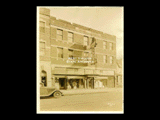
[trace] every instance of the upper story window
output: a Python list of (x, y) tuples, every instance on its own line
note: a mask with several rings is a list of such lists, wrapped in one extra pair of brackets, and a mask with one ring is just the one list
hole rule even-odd
[(74, 42), (73, 35), (73, 33), (69, 32), (68, 33), (68, 42)]
[(88, 61), (89, 53), (90, 52), (84, 52), (84, 59), (85, 57), (87, 62)]
[(104, 63), (107, 63), (107, 55), (104, 55), (103, 58)]
[(40, 28), (40, 32), (45, 33), (45, 22), (42, 21), (41, 20), (39, 24)]
[(103, 43), (103, 49), (107, 49), (107, 42), (105, 40)]
[(73, 50), (69, 49), (68, 48), (69, 56), (67, 56), (71, 59), (73, 59)]
[(88, 46), (89, 44), (89, 38), (86, 36), (84, 36), (84, 45)]
[(110, 56), (110, 64), (113, 64), (113, 56)]
[(57, 29), (57, 40), (63, 40), (63, 30)]
[(109, 47), (111, 48), (108, 49), (113, 50), (113, 43), (109, 43)]
[(45, 42), (40, 42), (40, 55), (44, 55), (45, 51)]
[(58, 59), (59, 58), (63, 58), (63, 48), (57, 48)]

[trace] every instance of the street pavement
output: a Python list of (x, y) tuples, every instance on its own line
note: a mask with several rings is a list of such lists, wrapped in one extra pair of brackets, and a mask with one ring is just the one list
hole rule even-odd
[(76, 89), (64, 90), (60, 90), (65, 96), (68, 95), (72, 95), (83, 94), (96, 93), (104, 93), (113, 91), (116, 92), (122, 92), (122, 88), (103, 88), (99, 89)]
[(110, 112), (115, 111), (113, 112), (119, 111), (117, 112), (121, 111), (122, 113), (123, 106), (123, 102), (122, 89), (111, 89), (106, 92), (98, 92), (101, 90), (97, 90), (97, 92), (98, 93), (93, 92), (95, 93), (87, 92), (91, 94), (84, 94), (84, 91), (83, 94), (67, 94), (59, 98), (50, 97), (42, 99), (40, 99), (40, 111), (66, 112)]

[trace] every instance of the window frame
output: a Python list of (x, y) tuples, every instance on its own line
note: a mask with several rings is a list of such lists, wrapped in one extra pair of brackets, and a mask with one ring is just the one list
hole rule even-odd
[[(62, 47), (57, 47), (57, 58), (63, 59), (64, 58), (64, 55), (63, 55), (63, 48)], [(61, 57), (59, 57), (59, 49), (62, 49), (62, 54), (61, 54), (62, 56)], [(62, 57), (63, 56), (63, 57)]]
[[(41, 45), (39, 45), (40, 47), (40, 55), (43, 55), (41, 56), (45, 55), (46, 43), (45, 41), (40, 41), (39, 44), (44, 43), (44, 48), (41, 47)], [(43, 53), (42, 51), (43, 49)]]
[(110, 56), (110, 64), (113, 64), (113, 56)]
[[(72, 58), (73, 60), (74, 55), (73, 57), (74, 54), (74, 50), (70, 49), (68, 49), (69, 54), (68, 53), (68, 58)], [(72, 56), (71, 54), (72, 57), (70, 57), (70, 52), (69, 51), (72, 51)]]
[[(72, 32), (68, 32), (68, 42), (73, 43), (74, 41), (74, 33)], [(69, 34), (72, 34), (72, 37), (69, 36)], [(69, 39), (70, 37), (72, 41), (69, 41)]]
[(103, 41), (103, 49), (107, 49), (107, 41)]
[(109, 49), (112, 50), (113, 50), (113, 43), (111, 41), (109, 44)]
[[(39, 21), (39, 25), (40, 33), (46, 33), (45, 32), (46, 22), (44, 21)], [(41, 26), (42, 28), (41, 23), (41, 22), (44, 23), (44, 29), (43, 27), (44, 31), (44, 32), (41, 31)]]
[[(63, 38), (63, 31), (62, 29), (57, 29), (56, 37), (57, 40), (61, 40), (62, 42)], [(61, 31), (62, 33), (62, 34), (58, 34), (58, 31)], [(62, 39), (59, 39), (57, 36), (61, 36)]]
[(107, 55), (103, 55), (103, 62), (106, 63), (108, 62), (107, 56), (108, 57)]
[[(88, 36), (84, 36), (83, 39), (83, 44), (86, 46), (90, 45), (89, 44), (89, 37)], [(86, 43), (85, 38), (87, 38), (87, 45), (84, 43)]]
[(83, 54), (84, 58), (86, 58), (86, 61), (90, 61), (88, 60), (89, 56), (89, 52), (84, 52), (84, 56)]

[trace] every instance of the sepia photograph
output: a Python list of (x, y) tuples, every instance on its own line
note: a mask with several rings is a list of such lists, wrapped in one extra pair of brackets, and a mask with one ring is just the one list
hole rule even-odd
[(124, 45), (124, 6), (80, 6), (82, 7), (74, 6), (37, 6), (36, 22), (37, 26), (36, 30), (37, 34), (37, 45), (36, 43), (37, 51), (37, 78), (36, 82), (37, 94), (37, 114), (43, 114), (66, 113), (66, 114), (73, 113), (78, 113), (82, 114), (89, 113), (93, 114), (98, 113), (109, 113), (113, 114), (116, 113), (123, 114), (124, 112), (124, 64), (124, 57), (123, 53)]

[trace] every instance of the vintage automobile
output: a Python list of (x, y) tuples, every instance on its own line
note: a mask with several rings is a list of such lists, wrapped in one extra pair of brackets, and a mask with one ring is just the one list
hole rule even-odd
[(64, 95), (63, 94), (63, 93), (55, 88), (53, 87), (45, 87), (41, 82), (40, 84), (40, 98), (52, 96), (56, 98), (58, 98)]

